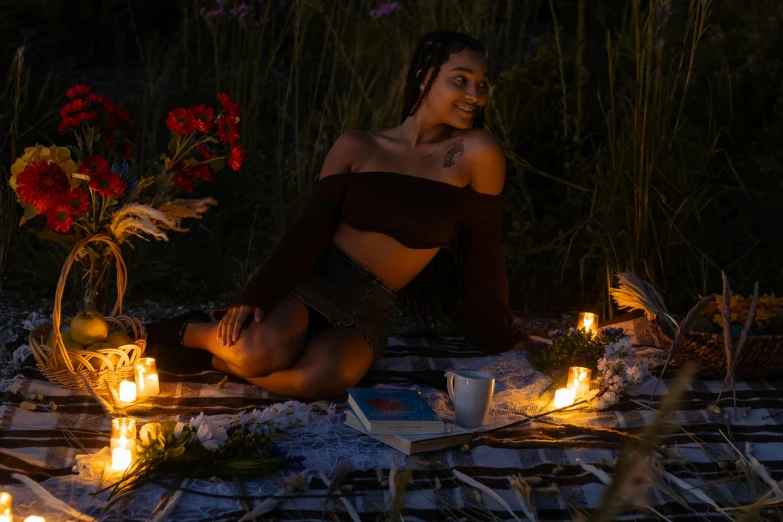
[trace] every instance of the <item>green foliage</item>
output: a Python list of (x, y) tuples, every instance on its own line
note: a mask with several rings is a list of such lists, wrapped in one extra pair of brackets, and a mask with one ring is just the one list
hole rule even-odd
[[(774, 1), (624, 2), (481, 0), (401, 2), (399, 10), (378, 19), (369, 14), (379, 1), (327, 2), (316, 0), (252, 3), (255, 14), (243, 19), (227, 13), (242, 2), (226, 0), (225, 16), (206, 19), (199, 11), (219, 8), (213, 0), (186, 0), (175, 5), (181, 10), (177, 28), (140, 24), (153, 4), (109, 2), (120, 10), (95, 25), (119, 35), (105, 50), (119, 62), (137, 52), (144, 66), (135, 84), (117, 80), (118, 100), (127, 104), (138, 126), (134, 141), (146, 154), (159, 149), (165, 110), (179, 103), (186, 106), (225, 90), (243, 106), (243, 142), (249, 152), (244, 171), (221, 177), (211, 190), (221, 204), (185, 237), (173, 238), (169, 246), (141, 245), (129, 259), (130, 297), (149, 298), (157, 285), (181, 299), (218, 298), (219, 293), (236, 289), (264, 258), (297, 214), (313, 187), (325, 155), (339, 134), (355, 128), (378, 130), (397, 125), (407, 65), (418, 35), (438, 27), (465, 31), (479, 38), (488, 48), (492, 89), (487, 112), (488, 128), (501, 138), (509, 160), (505, 191), (504, 237), (512, 307), (534, 310), (601, 308), (611, 317), (608, 290), (615, 272), (634, 269), (663, 291), (672, 309), (681, 309), (719, 283), (722, 268), (743, 292), (753, 281), (780, 294), (783, 281), (777, 262), (783, 254), (783, 246), (767, 228), (778, 220), (783, 194), (779, 175), (783, 161), (782, 68), (777, 66), (783, 47), (783, 4)], [(49, 68), (24, 65), (33, 77), (24, 76), (18, 128), (27, 130), (22, 143), (55, 141), (57, 99), (50, 103), (51, 94), (82, 79), (78, 70), (65, 69), (48, 81)], [(59, 56), (58, 37), (67, 26), (55, 27), (67, 12), (50, 6), (42, 13), (9, 11), (0, 24), (0, 33), (9, 35), (34, 15), (53, 25), (49, 56)], [(30, 283), (28, 260), (45, 252), (39, 241), (17, 240), (8, 257), (14, 274), (7, 282)], [(8, 95), (0, 100), (0, 123), (13, 114)], [(10, 158), (8, 141), (0, 131), (0, 156)], [(93, 44), (84, 40), (80, 52), (93, 52)], [(81, 18), (94, 19), (100, 12), (79, 12)], [(549, 32), (530, 31), (546, 22)]]
[(551, 377), (556, 383), (566, 379), (568, 368), (572, 366), (585, 367), (595, 371), (597, 362), (604, 354), (604, 347), (608, 344), (619, 341), (624, 335), (622, 329), (605, 328), (600, 330), (596, 335), (591, 330), (581, 329), (573, 329), (566, 333), (559, 331), (555, 331), (552, 337), (553, 345), (537, 344), (530, 350), (528, 359), (533, 367)]

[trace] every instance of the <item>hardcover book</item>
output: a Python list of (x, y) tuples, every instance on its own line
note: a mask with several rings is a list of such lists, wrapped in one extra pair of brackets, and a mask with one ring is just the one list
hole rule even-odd
[(427, 403), (416, 391), (411, 390), (364, 388), (349, 388), (348, 393), (348, 402), (356, 416), (360, 421), (369, 435), (383, 434), (442, 433), (444, 424)]
[[(449, 433), (423, 434), (394, 434), (378, 435), (374, 434), (370, 436), (408, 455), (429, 451), (433, 451), (460, 446), (471, 442), (473, 436), (471, 432), (467, 432), (457, 426), (453, 426), (453, 431)], [(362, 424), (351, 410), (346, 410), (345, 424), (364, 434), (367, 434)]]

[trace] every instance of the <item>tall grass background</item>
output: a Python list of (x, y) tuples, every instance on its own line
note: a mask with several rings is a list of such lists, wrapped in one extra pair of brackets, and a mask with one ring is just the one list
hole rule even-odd
[[(406, 70), (418, 35), (440, 27), (463, 31), (480, 39), (488, 49), (491, 86), (487, 125), (503, 142), (508, 159), (503, 230), (512, 307), (534, 313), (585, 308), (611, 314), (607, 290), (616, 272), (631, 269), (645, 276), (664, 293), (672, 309), (688, 309), (698, 296), (715, 290), (725, 269), (737, 291), (749, 293), (749, 283), (759, 280), (763, 290), (782, 291), (780, 224), (783, 126), (783, 5), (776, 1), (636, 0), (624, 2), (573, 0), (400, 0), (398, 10), (377, 19), (371, 12), (381, 1), (270, 0), (246, 3), (253, 14), (242, 18), (231, 13), (241, 2), (226, 0), (223, 16), (208, 16), (219, 5), (212, 0), (144, 1), (107, 0), (103, 3), (50, 1), (42, 9), (21, 1), (6, 1), (0, 28), (0, 64), (8, 76), (0, 92), (0, 170), (7, 178), (9, 165), (26, 145), (66, 143), (55, 131), (66, 87), (85, 82), (125, 103), (137, 124), (134, 141), (143, 159), (159, 153), (166, 144), (165, 114), (172, 108), (201, 102), (214, 103), (217, 92), (226, 91), (243, 106), (242, 141), (249, 151), (246, 165), (240, 173), (227, 173), (201, 191), (215, 196), (221, 203), (187, 233), (174, 236), (169, 243), (138, 243), (128, 254), (131, 299), (192, 302), (218, 298), (238, 288), (295, 217), (314, 185), (324, 156), (337, 136), (350, 129), (384, 129), (398, 124)], [(65, 254), (16, 226), (20, 215), (8, 190), (3, 188), (0, 221), (0, 259), (3, 287), (51, 295)], [(91, 33), (89, 38), (72, 38), (77, 29)]]

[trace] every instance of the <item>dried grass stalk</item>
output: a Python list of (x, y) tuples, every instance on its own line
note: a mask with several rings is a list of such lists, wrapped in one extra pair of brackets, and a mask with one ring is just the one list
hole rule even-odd
[(491, 497), (509, 512), (513, 516), (516, 521), (521, 522), (510, 506), (498, 493), (486, 486), (460, 472), (457, 470), (452, 470), (455, 477), (461, 481), (487, 494)]

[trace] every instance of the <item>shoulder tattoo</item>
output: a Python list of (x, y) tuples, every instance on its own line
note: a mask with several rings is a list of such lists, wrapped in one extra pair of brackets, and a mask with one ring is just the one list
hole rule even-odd
[(454, 166), (454, 156), (458, 153), (461, 157), (464, 152), (463, 140), (459, 140), (455, 141), (445, 155), (443, 163), (443, 167), (449, 168)]

